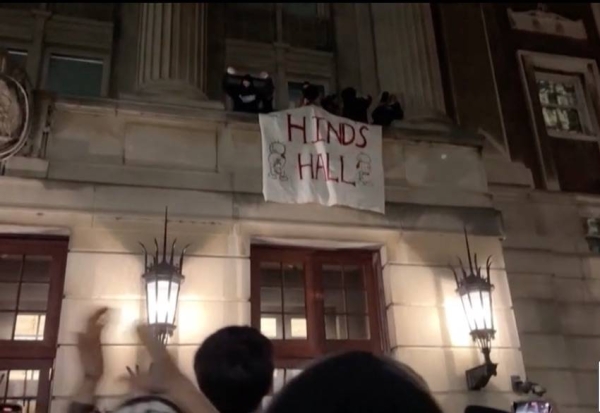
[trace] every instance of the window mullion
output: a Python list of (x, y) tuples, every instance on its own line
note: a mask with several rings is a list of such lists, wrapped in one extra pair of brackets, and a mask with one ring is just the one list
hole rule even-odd
[(10, 340), (14, 340), (19, 312), (20, 299), (23, 281), (23, 274), (24, 272), (26, 255), (22, 255), (21, 261), (21, 265), (18, 283), (17, 290), (16, 300), (15, 305), (15, 316), (13, 322), (13, 326)]
[(284, 38), (283, 33), (283, 4), (281, 3), (275, 3), (276, 25), (276, 42), (279, 43), (283, 43)]
[(314, 254), (310, 254), (305, 261), (306, 275), (307, 305), (311, 308), (307, 308), (307, 321), (310, 327), (309, 330), (311, 334), (309, 337), (311, 344), (320, 355), (325, 351), (325, 347), (323, 297), (323, 292), (321, 280), (320, 262), (315, 258)]

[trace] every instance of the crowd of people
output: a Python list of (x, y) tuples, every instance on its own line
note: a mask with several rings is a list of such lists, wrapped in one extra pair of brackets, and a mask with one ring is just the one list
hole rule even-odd
[[(228, 68), (224, 80), (223, 85), (225, 92), (232, 100), (234, 111), (250, 113), (268, 113), (274, 110), (273, 104), (275, 88), (272, 78), (264, 71), (257, 79), (248, 74), (241, 76), (232, 68)], [(308, 82), (303, 83), (301, 101), (297, 103), (298, 107), (313, 105), (320, 106), (331, 114), (344, 117), (357, 122), (369, 123), (368, 111), (372, 103), (372, 96), (360, 97), (355, 88), (347, 87), (339, 94), (322, 95), (318, 87)], [(386, 127), (391, 125), (393, 121), (402, 120), (404, 115), (402, 108), (396, 96), (386, 91), (382, 94), (379, 102), (371, 114), (373, 124)]]
[[(137, 327), (138, 338), (152, 359), (152, 368), (147, 371), (132, 371), (122, 379), (129, 382), (133, 390), (129, 398), (116, 409), (114, 413), (252, 413), (260, 410), (262, 400), (272, 389), (274, 368), (274, 350), (271, 342), (256, 329), (243, 326), (226, 327), (209, 336), (198, 348), (194, 360), (195, 384), (182, 373), (161, 342), (155, 338), (150, 327), (143, 325)], [(407, 366), (389, 358), (360, 351), (352, 351), (326, 357), (312, 363), (278, 392), (266, 409), (266, 413), (362, 413), (366, 412), (381, 413), (413, 412), (426, 413), (442, 413), (440, 408), (430, 393), (427, 384), (419, 375)], [(69, 413), (97, 413), (95, 393), (104, 371), (104, 360), (102, 355), (101, 334), (106, 323), (107, 309), (102, 307), (91, 316), (84, 331), (78, 336), (78, 348), (83, 377), (69, 407)]]

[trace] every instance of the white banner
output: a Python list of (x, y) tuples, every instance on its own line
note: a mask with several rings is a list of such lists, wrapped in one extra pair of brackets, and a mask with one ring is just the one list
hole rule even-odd
[(382, 135), (380, 126), (363, 124), (330, 114), (321, 108), (313, 106), (259, 115), (262, 140), (263, 176), (263, 193), (266, 201), (285, 203), (317, 203), (328, 206), (339, 205), (382, 213), (385, 213), (384, 182), (382, 159)]

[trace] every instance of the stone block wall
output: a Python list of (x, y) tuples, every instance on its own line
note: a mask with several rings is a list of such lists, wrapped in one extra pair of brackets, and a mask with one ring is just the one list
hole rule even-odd
[(466, 259), (466, 249), (463, 234), (404, 232), (390, 250), (384, 268), (387, 313), (393, 355), (399, 360), (407, 363), (423, 376), (437, 399), (446, 412), (462, 412), (468, 404), (478, 404), (509, 410), (514, 396), (511, 391), (510, 376), (516, 374), (523, 375), (524, 371), (519, 338), (516, 326), (500, 240), (492, 237), (470, 237), (472, 252), (478, 254), (482, 261), (490, 254), (493, 258), (491, 277), (495, 287), (494, 298), (494, 312), (497, 334), (491, 355), (493, 361), (498, 363), (498, 375), (492, 378), (486, 388), (480, 392), (467, 391), (465, 371), (483, 363), (482, 355), (471, 339), (461, 303), (455, 291), (456, 283), (448, 264), (457, 264), (457, 256)]
[(502, 212), (507, 232), (504, 250), (508, 277), (527, 376), (548, 389), (547, 396), (556, 402), (562, 413), (589, 413), (597, 411), (598, 395), (598, 363), (600, 359), (600, 258), (589, 251), (584, 236), (584, 218), (598, 214), (598, 202), (567, 194), (555, 194), (522, 190), (497, 190), (495, 194), (495, 204)]

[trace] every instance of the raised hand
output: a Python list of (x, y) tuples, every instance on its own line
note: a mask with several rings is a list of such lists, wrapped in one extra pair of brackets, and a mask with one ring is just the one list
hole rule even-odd
[(150, 393), (162, 393), (186, 413), (218, 413), (203, 393), (181, 372), (163, 344), (154, 336), (150, 327), (146, 325), (139, 325), (137, 331), (139, 340), (149, 353), (152, 363), (151, 371), (146, 373), (138, 371), (128, 378), (131, 385), (138, 390)]
[(97, 310), (88, 318), (85, 330), (78, 334), (78, 340), (77, 347), (82, 368), (86, 379), (98, 382), (104, 373), (104, 363), (101, 345), (101, 335), (106, 323), (106, 314), (109, 309), (105, 307)]

